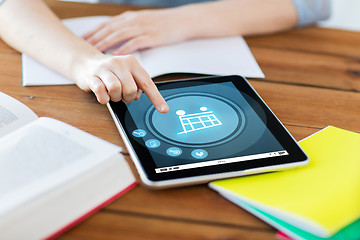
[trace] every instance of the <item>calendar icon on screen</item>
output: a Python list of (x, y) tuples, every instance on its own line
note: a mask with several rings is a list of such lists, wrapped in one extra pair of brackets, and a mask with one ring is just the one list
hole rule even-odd
[(175, 113), (180, 116), (179, 117), (179, 118), (183, 131), (178, 133), (179, 134), (185, 134), (191, 132), (193, 132), (206, 129), (211, 128), (222, 125), (221, 121), (217, 118), (213, 112), (214, 111), (206, 111), (209, 110), (205, 107), (201, 107), (200, 110), (202, 111), (198, 113), (188, 114), (183, 110), (179, 110)]

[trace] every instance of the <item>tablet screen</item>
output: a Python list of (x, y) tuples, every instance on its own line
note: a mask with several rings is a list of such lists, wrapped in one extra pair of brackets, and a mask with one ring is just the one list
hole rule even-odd
[[(224, 169), (224, 166), (233, 166), (224, 171), (228, 171), (236, 165), (240, 167), (242, 163), (246, 163), (264, 160), (261, 166), (276, 164), (279, 157), (289, 156), (291, 152), (287, 143), (288, 139), (287, 133), (282, 137), (286, 131), (275, 133), (281, 125), (249, 85), (243, 84), (245, 80), (239, 77), (231, 77), (226, 79), (209, 81), (198, 80), (174, 82), (159, 84), (158, 87), (162, 95), (169, 105), (169, 111), (164, 114), (157, 111), (145, 95), (139, 100), (128, 104), (120, 103), (112, 103), (113, 108), (120, 110), (117, 114), (129, 140), (143, 165), (154, 179), (162, 179), (162, 175), (186, 176), (190, 172), (198, 174), (204, 169)], [(242, 165), (244, 170), (252, 164)], [(273, 164), (268, 161), (274, 159)]]

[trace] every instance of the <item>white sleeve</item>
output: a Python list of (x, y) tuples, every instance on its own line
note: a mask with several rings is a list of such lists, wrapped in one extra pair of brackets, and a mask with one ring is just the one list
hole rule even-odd
[(296, 8), (298, 16), (298, 24), (296, 24), (300, 27), (306, 25), (312, 24), (318, 21), (326, 19), (330, 16), (331, 12), (331, 1), (329, 0), (292, 0)]

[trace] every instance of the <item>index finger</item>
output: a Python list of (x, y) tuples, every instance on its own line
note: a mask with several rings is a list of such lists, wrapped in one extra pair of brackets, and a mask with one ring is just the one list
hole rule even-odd
[(150, 77), (146, 72), (145, 70), (141, 69), (139, 71), (135, 71), (133, 74), (137, 85), (147, 96), (154, 106), (159, 112), (164, 113), (168, 112), (169, 108), (169, 107), (164, 99), (158, 90), (156, 86)]

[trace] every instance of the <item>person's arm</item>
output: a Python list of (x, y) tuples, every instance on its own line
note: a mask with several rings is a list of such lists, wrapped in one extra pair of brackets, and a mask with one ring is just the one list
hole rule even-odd
[(266, 34), (289, 29), (295, 27), (297, 23), (297, 13), (294, 5), (291, 0), (224, 0), (220, 1), (184, 5), (180, 7), (155, 10), (146, 10), (126, 12), (114, 17), (93, 31), (84, 36), (87, 41), (96, 46), (101, 52), (118, 43), (128, 41), (113, 54), (126, 54), (139, 49), (149, 48), (178, 42), (195, 38), (200, 38), (221, 37), (239, 35), (245, 36), (259, 34)]
[(110, 100), (117, 101), (121, 100), (128, 102), (138, 99), (141, 94), (141, 90), (145, 92), (157, 109), (161, 112), (166, 112), (169, 108), (149, 76), (146, 72), (138, 63), (134, 57), (130, 56), (121, 56), (113, 57), (105, 55), (82, 39), (72, 34), (53, 13), (41, 0), (6, 0), (0, 7), (0, 37), (11, 46), (19, 51), (24, 52), (45, 65), (71, 79), (82, 89), (86, 91), (93, 91), (99, 102), (105, 104)]

